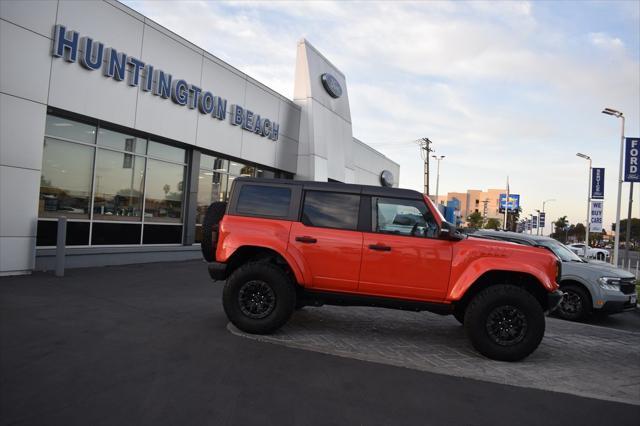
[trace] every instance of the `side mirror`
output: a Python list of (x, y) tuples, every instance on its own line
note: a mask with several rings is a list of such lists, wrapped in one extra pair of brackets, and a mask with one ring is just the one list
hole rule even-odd
[(461, 240), (465, 237), (456, 229), (456, 227), (447, 222), (442, 222), (439, 234), (439, 238), (449, 240), (456, 241)]

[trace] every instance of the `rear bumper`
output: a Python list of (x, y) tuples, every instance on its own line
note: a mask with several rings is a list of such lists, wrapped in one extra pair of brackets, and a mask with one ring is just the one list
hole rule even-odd
[(227, 276), (227, 264), (218, 262), (209, 263), (208, 268), (209, 274), (213, 280), (226, 280)]
[(562, 300), (564, 293), (563, 292), (559, 290), (555, 290), (554, 292), (548, 294), (547, 297), (547, 308), (548, 312), (551, 312), (555, 310), (559, 305)]

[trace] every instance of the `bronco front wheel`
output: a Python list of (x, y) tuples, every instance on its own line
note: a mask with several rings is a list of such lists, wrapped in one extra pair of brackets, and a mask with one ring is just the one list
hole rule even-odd
[(504, 361), (517, 361), (526, 357), (536, 349), (544, 336), (545, 326), (545, 321), (543, 309), (534, 296), (522, 288), (511, 285), (495, 285), (481, 291), (473, 298), (465, 313), (465, 328), (473, 346), (482, 354), (492, 359)]
[(223, 306), (229, 320), (242, 331), (255, 334), (270, 334), (285, 324), (292, 315), (296, 302), (296, 297), (294, 285), (286, 272), (277, 266), (266, 262), (251, 262), (236, 269), (227, 280), (223, 293)]

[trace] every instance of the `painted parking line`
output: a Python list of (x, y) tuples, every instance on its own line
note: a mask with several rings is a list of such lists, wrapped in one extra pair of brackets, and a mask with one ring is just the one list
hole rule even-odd
[(433, 314), (358, 307), (344, 308), (327, 306), (319, 308), (307, 308), (294, 314), (289, 323), (276, 333), (266, 336), (246, 334), (229, 323), (228, 328), (233, 334), (255, 340), (344, 357), (431, 372), (529, 388), (553, 391), (631, 404), (640, 405), (640, 334), (608, 328), (548, 319), (545, 337), (537, 350), (523, 361), (514, 363), (495, 361), (486, 358), (475, 351), (469, 342), (462, 326), (452, 317), (445, 317)]

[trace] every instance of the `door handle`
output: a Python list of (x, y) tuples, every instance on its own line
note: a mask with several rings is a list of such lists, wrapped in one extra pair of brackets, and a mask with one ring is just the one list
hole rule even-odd
[(295, 239), (296, 241), (304, 243), (316, 243), (317, 241), (317, 239), (312, 237), (306, 236), (297, 236)]
[(389, 246), (378, 244), (371, 244), (373, 245), (369, 245), (369, 249), (373, 250), (382, 251), (391, 251), (391, 247)]

